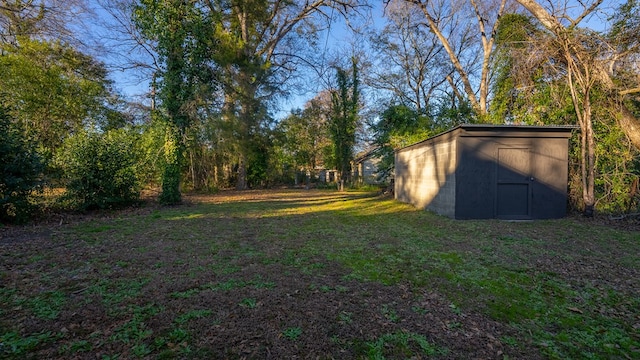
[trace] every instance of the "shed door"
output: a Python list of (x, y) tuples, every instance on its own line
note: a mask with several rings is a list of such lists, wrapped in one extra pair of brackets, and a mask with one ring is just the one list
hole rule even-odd
[(496, 213), (498, 218), (515, 219), (531, 219), (531, 183), (533, 179), (531, 175), (531, 165), (530, 152), (528, 148), (498, 148), (497, 190)]

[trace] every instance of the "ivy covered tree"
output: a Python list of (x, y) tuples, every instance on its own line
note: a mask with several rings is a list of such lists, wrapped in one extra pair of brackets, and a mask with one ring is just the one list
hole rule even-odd
[(215, 84), (210, 65), (210, 58), (206, 57), (213, 45), (211, 18), (214, 14), (205, 14), (192, 2), (180, 0), (163, 1), (153, 0), (142, 0), (135, 10), (134, 16), (137, 25), (145, 36), (155, 42), (162, 66), (162, 70), (157, 76), (160, 84), (159, 97), (161, 101), (162, 116), (166, 119), (163, 151), (164, 155), (164, 168), (162, 176), (162, 191), (160, 197), (160, 203), (171, 205), (181, 202), (181, 187), (185, 148), (185, 136), (194, 116), (194, 110), (198, 95), (210, 93), (209, 89)]
[(357, 60), (352, 58), (350, 71), (337, 67), (336, 70), (336, 88), (331, 92), (332, 104), (329, 122), (329, 132), (333, 142), (334, 148), (334, 154), (336, 165), (340, 178), (341, 184), (350, 181), (351, 169), (351, 163), (353, 159), (353, 153), (356, 140), (356, 130), (358, 125), (360, 105), (359, 100), (360, 95)]

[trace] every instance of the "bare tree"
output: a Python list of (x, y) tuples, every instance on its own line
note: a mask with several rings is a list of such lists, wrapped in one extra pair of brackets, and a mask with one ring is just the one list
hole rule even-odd
[(137, 0), (96, 0), (99, 10), (107, 16), (103, 17), (100, 25), (103, 29), (103, 32), (99, 34), (103, 51), (110, 56), (115, 58), (115, 66), (118, 66), (120, 70), (139, 69), (152, 69), (154, 72), (159, 66), (158, 55), (154, 48), (155, 44), (151, 41), (143, 37), (133, 21), (133, 13)]
[(573, 3), (571, 7), (566, 1), (556, 3), (551, 1), (546, 3), (546, 7), (536, 0), (516, 0), (522, 5), (547, 29), (552, 40), (550, 45), (563, 61), (566, 81), (571, 93), (571, 97), (581, 131), (581, 164), (583, 200), (585, 205), (584, 213), (589, 216), (593, 215), (595, 203), (595, 141), (592, 114), (592, 91), (597, 87), (607, 92), (612, 103), (607, 104), (617, 111), (620, 126), (635, 147), (640, 149), (640, 120), (627, 107), (624, 101), (626, 95), (640, 91), (637, 87), (630, 89), (621, 89), (616, 85), (613, 72), (618, 62), (625, 56), (596, 32), (579, 27), (580, 23), (594, 13), (603, 4), (603, 0)]
[[(500, 18), (506, 9), (507, 0), (470, 0), (466, 1), (420, 0), (404, 0), (418, 6), (425, 18), (426, 24), (439, 40), (447, 54), (452, 65), (462, 82), (463, 90), (472, 106), (481, 115), (485, 115), (488, 110), (488, 103), (490, 83), (490, 64), (492, 52), (494, 48), (494, 38), (499, 25)], [(472, 56), (476, 51), (482, 54), (479, 64), (479, 72), (475, 69), (476, 62), (465, 61), (465, 57)], [(458, 24), (458, 21), (467, 23), (467, 27), (462, 30), (458, 26), (452, 27), (452, 24)], [(467, 18), (475, 18), (477, 28), (473, 30)], [(455, 46), (456, 42), (467, 44), (465, 47)], [(477, 91), (473, 85), (477, 84)], [(466, 49), (461, 51), (457, 49)], [(452, 79), (448, 80), (453, 83)]]
[(420, 112), (427, 109), (435, 91), (447, 82), (447, 77), (452, 75), (454, 69), (447, 64), (446, 53), (434, 33), (429, 31), (423, 24), (424, 17), (415, 6), (402, 0), (394, 0), (389, 2), (385, 10), (388, 23), (380, 32), (373, 35), (370, 40), (373, 45), (374, 51), (371, 55), (375, 64), (365, 81), (373, 88), (391, 93), (394, 98), (405, 104), (410, 105)]
[(77, 46), (82, 43), (82, 39), (75, 30), (83, 26), (82, 21), (90, 11), (85, 0), (0, 0), (0, 43), (16, 44), (19, 37), (36, 38), (49, 40), (53, 39)]

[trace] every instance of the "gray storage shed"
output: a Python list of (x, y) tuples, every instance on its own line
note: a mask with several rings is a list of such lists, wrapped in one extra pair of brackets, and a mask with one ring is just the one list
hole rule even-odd
[(458, 126), (446, 132), (396, 151), (395, 156), (395, 176), (394, 191), (395, 199), (457, 219), (482, 219), (491, 218), (514, 219), (537, 219), (560, 218), (566, 215), (568, 176), (568, 141), (574, 126), (542, 126), (486, 125), (474, 124)]

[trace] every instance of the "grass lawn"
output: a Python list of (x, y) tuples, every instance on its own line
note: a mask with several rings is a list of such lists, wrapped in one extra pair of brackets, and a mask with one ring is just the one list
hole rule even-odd
[(0, 228), (0, 359), (119, 359), (142, 358), (165, 359), (282, 359), (286, 358), (387, 359), (423, 358), (446, 359), (492, 358), (623, 359), (640, 358), (640, 231), (616, 228), (591, 220), (571, 218), (546, 222), (453, 221), (371, 193), (280, 190), (270, 191), (225, 192), (209, 196), (188, 196), (186, 205), (164, 208), (151, 205), (138, 209), (65, 218), (34, 225)]

